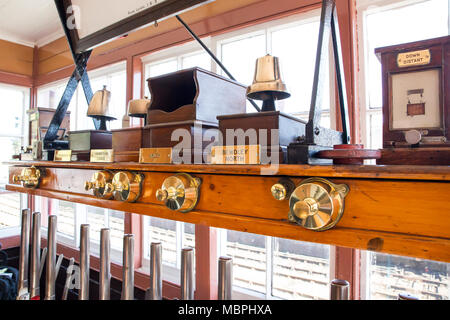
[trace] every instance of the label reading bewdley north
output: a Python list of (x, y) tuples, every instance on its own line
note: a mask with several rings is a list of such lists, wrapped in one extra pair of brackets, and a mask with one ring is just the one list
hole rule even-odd
[(399, 67), (405, 67), (422, 65), (426, 65), (430, 63), (431, 61), (431, 54), (429, 49), (425, 50), (416, 51), (398, 54), (397, 62)]
[(211, 164), (217, 164), (215, 165), (224, 164), (249, 165), (255, 165), (261, 163), (260, 150), (260, 145), (248, 145), (246, 146), (216, 146), (212, 147), (211, 154)]

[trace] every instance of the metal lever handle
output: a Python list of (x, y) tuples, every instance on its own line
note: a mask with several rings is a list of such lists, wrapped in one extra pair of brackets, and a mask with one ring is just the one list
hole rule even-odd
[[(55, 293), (56, 271), (56, 240), (57, 220), (57, 216), (53, 215), (48, 217), (48, 234), (47, 238), (48, 256), (46, 268), (46, 275), (45, 300), (55, 300)], [(44, 265), (41, 263), (41, 267)]]
[(194, 300), (194, 288), (193, 284), (194, 278), (193, 262), (194, 258), (194, 252), (192, 248), (186, 248), (182, 250), (181, 267), (181, 300)]
[(32, 214), (32, 227), (31, 234), (32, 232), (31, 247), (30, 274), (30, 299), (40, 295), (39, 289), (39, 285), (40, 249), (40, 237), (41, 221), (41, 217), (40, 213), (36, 212)]
[(81, 225), (80, 236), (80, 281), (79, 300), (88, 300), (89, 298), (90, 264), (90, 249), (89, 230), (90, 226), (86, 224)]
[(40, 259), (39, 276), (39, 280), (41, 279), (44, 267), (45, 262), (48, 252), (48, 248), (43, 248), (42, 251), (41, 259)]
[(218, 300), (232, 300), (233, 276), (233, 263), (232, 258), (228, 257), (219, 257), (219, 267), (218, 278), (219, 282), (218, 287)]
[(146, 300), (162, 300), (162, 278), (161, 274), (162, 266), (162, 243), (151, 243), (150, 262), (150, 287), (147, 292)]
[(21, 234), (20, 256), (19, 259), (19, 268), (18, 291), (17, 300), (29, 300), (30, 297), (29, 292), (29, 281), (28, 277), (29, 265), (29, 252), (30, 230), (30, 209), (26, 209), (22, 211)]
[(124, 236), (123, 249), (123, 276), (122, 293), (121, 300), (134, 300), (134, 235), (129, 234)]
[(99, 296), (99, 300), (110, 300), (110, 282), (111, 278), (110, 269), (110, 229), (105, 228), (101, 230), (100, 247), (100, 278), (99, 283), (100, 289)]
[(63, 291), (62, 300), (67, 300), (69, 291), (70, 285), (72, 281), (73, 276), (73, 272), (75, 260), (74, 258), (71, 258), (66, 273), (66, 279)]
[(331, 296), (330, 300), (350, 300), (349, 294), (350, 286), (349, 282), (344, 280), (343, 280), (336, 279), (331, 282), (331, 292), (330, 296)]

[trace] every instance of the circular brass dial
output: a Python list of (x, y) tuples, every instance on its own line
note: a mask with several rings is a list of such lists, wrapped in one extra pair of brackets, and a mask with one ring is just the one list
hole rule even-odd
[(198, 202), (200, 185), (201, 185), (201, 180), (193, 177), (187, 174), (182, 173), (170, 177), (165, 180), (161, 188), (156, 193), (156, 198), (160, 201), (165, 203), (168, 208), (174, 211), (179, 211), (185, 213), (193, 210)]
[(111, 192), (113, 195), (115, 200), (132, 203), (137, 201), (141, 195), (142, 191), (142, 184), (144, 177), (142, 174), (137, 174), (129, 172), (119, 172), (114, 175), (111, 183), (107, 183), (106, 188), (107, 192)]
[(92, 181), (87, 181), (85, 184), (85, 190), (87, 191), (92, 190), (94, 195), (98, 198), (105, 199), (111, 199), (113, 195), (112, 194), (107, 188), (108, 183), (110, 183), (113, 177), (112, 173), (108, 171), (101, 171), (94, 173), (94, 174), (91, 180)]
[(24, 168), (21, 173), (21, 175), (14, 175), (13, 178), (13, 182), (16, 183), (21, 182), (23, 186), (23, 187), (30, 188), (36, 188), (39, 186), (41, 175), (42, 175), (41, 170), (37, 168), (33, 166), (29, 168)]
[(319, 178), (311, 178), (303, 181), (293, 192), (289, 200), (290, 212), (290, 219), (294, 221), (298, 224), (309, 230), (322, 231), (333, 228), (340, 220), (344, 211), (344, 200), (349, 191), (347, 185), (336, 185), (325, 179)]

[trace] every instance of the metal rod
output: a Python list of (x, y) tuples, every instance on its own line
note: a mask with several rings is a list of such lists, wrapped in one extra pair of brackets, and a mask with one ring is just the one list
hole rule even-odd
[(41, 215), (38, 211), (32, 214), (32, 220), (31, 259), (31, 264), (30, 279), (31, 277), (30, 286), (30, 297), (35, 300), (40, 298), (40, 250), (41, 232), (40, 234), (41, 226)]
[(68, 293), (72, 282), (73, 277), (72, 277), (75, 260), (74, 258), (71, 258), (69, 264), (69, 265), (66, 271), (66, 279), (64, 287), (62, 296), (62, 300), (67, 300), (68, 297)]
[[(222, 63), (214, 54), (203, 42), (193, 31), (181, 18), (180, 16), (176, 15), (176, 17), (189, 33), (202, 47), (219, 66), (228, 76), (231, 80), (237, 81)], [(261, 112), (261, 110), (258, 106), (252, 99), (248, 98), (247, 99), (258, 112)]]
[(343, 134), (343, 144), (349, 144), (351, 141), (350, 126), (348, 110), (348, 104), (343, 60), (338, 18), (336, 6), (335, 6), (332, 14), (331, 25), (333, 47), (336, 71), (337, 86), (338, 92), (340, 109), (342, 126)]
[(121, 300), (134, 300), (134, 235), (129, 234), (124, 236), (123, 247), (123, 276), (122, 293)]
[(47, 254), (46, 275), (45, 300), (55, 300), (55, 293), (56, 271), (56, 240), (57, 220), (57, 216), (52, 215), (48, 217), (48, 229), (47, 246), (48, 250)]
[(182, 250), (181, 265), (181, 300), (194, 300), (194, 285), (193, 287), (194, 275), (193, 263), (194, 257), (194, 252), (192, 248), (186, 248)]
[(418, 298), (409, 294), (405, 293), (400, 293), (398, 296), (398, 300), (419, 300)]
[(89, 291), (90, 269), (90, 245), (89, 232), (90, 226), (86, 224), (81, 225), (80, 240), (80, 281), (79, 300), (89, 300)]
[(349, 296), (349, 292), (350, 286), (349, 282), (344, 280), (343, 280), (336, 279), (331, 282), (331, 292), (330, 296), (331, 296), (330, 300), (350, 300)]
[(218, 285), (218, 300), (232, 300), (233, 278), (233, 262), (232, 258), (228, 257), (221, 257), (219, 258)]
[(111, 264), (110, 257), (110, 229), (106, 228), (101, 230), (100, 245), (100, 268), (99, 291), (99, 300), (110, 300), (110, 283), (111, 277), (110, 268)]
[(21, 231), (21, 243), (20, 247), (19, 268), (18, 291), (17, 300), (29, 300), (30, 297), (29, 292), (29, 253), (30, 231), (30, 226), (31, 222), (30, 218), (31, 214), (29, 209), (22, 210)]
[(162, 243), (152, 243), (150, 253), (150, 290), (148, 300), (162, 300), (162, 278), (161, 274), (162, 270)]

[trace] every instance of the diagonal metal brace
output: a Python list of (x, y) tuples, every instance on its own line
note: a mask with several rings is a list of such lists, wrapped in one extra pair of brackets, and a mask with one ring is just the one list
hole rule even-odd
[(68, 82), (66, 87), (47, 132), (44, 138), (44, 149), (63, 149), (67, 148), (67, 141), (58, 141), (58, 131), (75, 92), (79, 82), (81, 81), (88, 104), (90, 103), (93, 95), (89, 80), (87, 73), (87, 63), (92, 51), (88, 51), (83, 53), (75, 55), (75, 63), (76, 67)]

